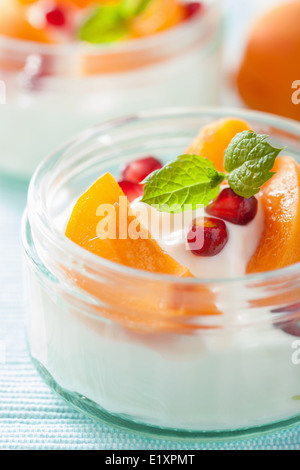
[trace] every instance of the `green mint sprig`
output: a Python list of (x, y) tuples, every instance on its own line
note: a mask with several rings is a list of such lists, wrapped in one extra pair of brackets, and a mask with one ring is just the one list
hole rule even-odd
[(145, 10), (151, 0), (123, 0), (117, 4), (110, 4), (97, 7), (81, 26), (78, 33), (79, 39), (94, 44), (108, 43), (124, 39), (129, 33), (130, 21)]
[[(270, 179), (273, 175), (272, 169), (276, 158), (283, 149), (272, 147), (266, 140), (268, 136), (256, 134), (252, 131), (245, 131), (235, 135), (224, 154), (224, 165), (226, 173), (221, 173), (217, 171), (213, 162), (198, 155), (182, 155), (162, 168), (151, 173), (143, 182), (145, 184), (143, 197), (141, 201), (155, 207), (161, 212), (182, 212), (187, 207), (195, 209), (200, 205), (206, 205), (218, 195), (221, 183), (226, 179), (229, 185), (236, 194), (248, 198), (258, 193), (262, 185)], [(171, 208), (176, 204), (176, 209)]]
[(269, 136), (257, 134), (251, 131), (245, 131), (236, 135), (232, 140), (225, 152), (224, 157), (224, 168), (229, 173), (227, 179), (229, 186), (234, 190), (236, 194), (249, 198), (259, 192), (262, 185), (270, 179), (273, 175), (272, 169), (276, 158), (283, 149), (272, 147), (266, 140)]
[[(219, 186), (226, 176), (216, 170), (214, 164), (209, 160), (193, 155), (180, 155), (175, 161), (152, 173), (144, 180), (145, 185), (143, 197), (142, 201), (150, 205), (155, 205), (161, 212), (172, 212), (176, 211), (181, 212), (185, 204), (191, 204), (193, 208), (200, 204), (206, 205), (219, 194)], [(173, 208), (177, 204), (177, 210)]]

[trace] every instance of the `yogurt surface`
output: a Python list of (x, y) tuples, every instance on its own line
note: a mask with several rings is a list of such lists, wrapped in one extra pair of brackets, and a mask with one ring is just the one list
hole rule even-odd
[(229, 238), (228, 242), (224, 248), (218, 255), (209, 257), (203, 257), (194, 255), (189, 249), (186, 242), (187, 234), (192, 225), (193, 219), (205, 216), (205, 209), (201, 208), (194, 212), (188, 211), (178, 214), (171, 214), (164, 212), (159, 212), (157, 209), (137, 200), (130, 205), (136, 214), (144, 227), (148, 229), (152, 237), (156, 239), (161, 248), (182, 265), (187, 267), (194, 276), (207, 279), (212, 278), (222, 278), (239, 277), (245, 275), (247, 264), (257, 247), (263, 232), (264, 224), (264, 214), (261, 206), (258, 202), (258, 210), (256, 216), (250, 223), (244, 226), (234, 224), (226, 222)]

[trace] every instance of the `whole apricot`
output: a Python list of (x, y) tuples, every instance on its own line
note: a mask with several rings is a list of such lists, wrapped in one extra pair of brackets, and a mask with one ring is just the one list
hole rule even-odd
[(294, 82), (300, 79), (300, 1), (283, 2), (266, 13), (255, 23), (250, 33), (242, 61), (237, 76), (237, 85), (240, 96), (249, 108), (276, 114), (295, 119), (300, 121), (300, 106), (291, 98), (297, 93), (293, 86)]

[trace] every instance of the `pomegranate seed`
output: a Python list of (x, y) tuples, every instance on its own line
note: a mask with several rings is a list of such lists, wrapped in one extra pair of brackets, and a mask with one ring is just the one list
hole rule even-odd
[(143, 185), (139, 184), (138, 183), (126, 180), (123, 180), (118, 183), (130, 202), (131, 202), (137, 198), (142, 196), (143, 194), (144, 188), (143, 190)]
[(300, 337), (300, 320), (288, 320), (290, 321), (280, 322), (279, 323), (275, 325), (280, 328), (286, 333), (292, 336), (299, 337)]
[(142, 182), (148, 175), (154, 171), (159, 169), (163, 166), (161, 162), (155, 158), (151, 156), (143, 158), (128, 163), (122, 172), (122, 178), (125, 180), (132, 181), (138, 183)]
[(66, 22), (66, 17), (63, 11), (59, 8), (52, 8), (54, 9), (48, 11), (46, 14), (46, 20), (48, 24), (52, 26), (59, 27), (65, 26)]
[(300, 337), (300, 303), (296, 303), (282, 308), (272, 310), (272, 313), (283, 313), (287, 315), (292, 314), (297, 316), (297, 318), (286, 318), (279, 321), (275, 323), (275, 326), (281, 329), (288, 334), (296, 337)]
[(200, 12), (203, 6), (201, 2), (188, 2), (185, 8), (186, 11), (185, 14), (186, 19), (188, 19)]
[(219, 195), (215, 201), (214, 201), (206, 207), (206, 212), (210, 215), (221, 218), (234, 224), (239, 225), (245, 225), (249, 223), (256, 216), (258, 204), (257, 199), (253, 196), (248, 199), (238, 195), (230, 188), (225, 188)]
[(192, 253), (199, 256), (214, 256), (221, 252), (228, 241), (229, 236), (225, 222), (220, 219), (209, 217), (204, 217), (200, 219), (196, 219), (192, 228), (187, 235), (187, 239), (189, 247)]

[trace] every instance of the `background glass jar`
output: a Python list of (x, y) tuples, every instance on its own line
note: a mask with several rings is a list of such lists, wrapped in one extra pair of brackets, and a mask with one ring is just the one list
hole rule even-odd
[[(196, 135), (200, 127), (218, 118), (230, 115), (246, 119), (255, 131), (270, 134), (273, 145), (286, 146), (286, 152), (300, 160), (300, 129), (298, 124), (259, 113), (234, 110), (188, 109), (148, 112), (110, 122), (86, 132), (42, 163), (30, 184), (27, 212), (24, 216), (23, 233), (28, 289), (28, 339), (33, 362), (51, 387), (74, 406), (99, 420), (144, 432), (167, 436), (224, 438), (229, 435), (259, 432), (297, 422), (300, 416), (300, 264), (276, 271), (233, 279), (196, 279), (159, 275), (127, 268), (96, 256), (76, 245), (64, 236), (64, 228), (75, 201), (95, 179), (108, 170), (118, 178), (121, 164), (150, 153), (166, 161), (181, 153)], [(214, 297), (220, 314), (212, 315), (205, 309)]]
[(167, 106), (218, 105), (220, 97), (220, 63), (222, 28), (222, 15), (218, 0), (208, 0), (200, 13), (178, 26), (153, 36), (104, 46), (77, 44), (55, 46), (0, 37), (0, 78), (6, 85), (6, 104), (0, 107), (0, 169), (21, 177), (28, 177), (44, 155), (83, 129), (106, 119), (145, 109)]

